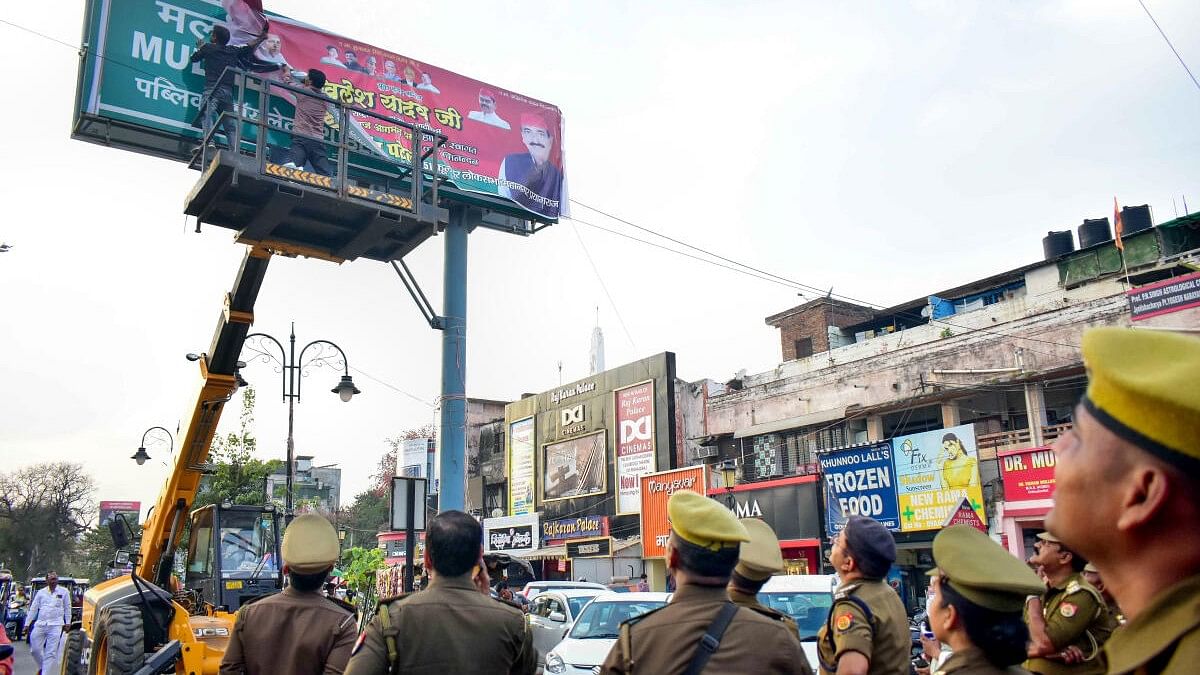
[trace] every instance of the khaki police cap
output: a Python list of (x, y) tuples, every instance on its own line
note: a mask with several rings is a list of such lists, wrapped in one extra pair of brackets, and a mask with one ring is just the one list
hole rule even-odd
[(726, 547), (737, 546), (741, 542), (749, 541), (750, 537), (746, 529), (732, 514), (728, 509), (714, 500), (688, 490), (680, 490), (673, 493), (668, 500), (667, 508), (672, 530), (681, 538), (691, 543), (714, 551)]
[(1085, 331), (1082, 340), (1082, 356), (1089, 375), (1089, 384), (1082, 404), (1097, 421), (1119, 437), (1160, 458), (1188, 470), (1200, 469), (1200, 387), (1195, 386), (1200, 379), (1200, 339), (1170, 332), (1106, 327)]
[(1052, 543), (1061, 544), (1062, 542), (1058, 537), (1047, 531), (1045, 531), (1036, 535), (1038, 539)]
[(1088, 573), (1099, 574), (1098, 570), (1093, 563), (1089, 562), (1085, 564), (1083, 571)]
[(982, 532), (968, 525), (955, 525), (944, 529), (934, 538), (932, 551), (937, 568), (928, 574), (940, 576), (943, 583), (971, 602), (984, 608), (1004, 612), (1017, 612), (1022, 609), (1027, 596), (1040, 593), (1046, 588), (1035, 573), (1024, 563)]
[(281, 552), (284, 562), (291, 571), (301, 574), (312, 574), (326, 570), (332, 567), (339, 557), (339, 543), (336, 532), (329, 521), (317, 514), (306, 514), (296, 518), (288, 525), (284, 535)]
[(739, 558), (735, 571), (744, 578), (754, 581), (762, 581), (783, 570), (784, 565), (778, 538), (772, 528), (762, 520), (754, 518), (739, 519), (751, 538), (740, 547)]

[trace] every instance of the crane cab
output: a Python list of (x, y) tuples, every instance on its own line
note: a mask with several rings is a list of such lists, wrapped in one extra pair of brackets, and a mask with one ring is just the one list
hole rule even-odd
[(276, 593), (282, 589), (280, 545), (280, 517), (273, 507), (219, 504), (202, 507), (192, 512), (190, 520), (190, 535), (183, 585), (193, 595), (216, 611), (234, 613), (245, 603), (261, 596)]

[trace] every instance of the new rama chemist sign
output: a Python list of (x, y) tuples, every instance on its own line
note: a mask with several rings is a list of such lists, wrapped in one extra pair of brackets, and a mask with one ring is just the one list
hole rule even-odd
[(818, 459), (824, 478), (827, 498), (826, 521), (826, 531), (831, 535), (839, 533), (850, 515), (863, 515), (875, 519), (892, 531), (900, 531), (899, 511), (897, 505), (892, 457), (892, 446), (889, 440), (861, 447), (822, 454)]

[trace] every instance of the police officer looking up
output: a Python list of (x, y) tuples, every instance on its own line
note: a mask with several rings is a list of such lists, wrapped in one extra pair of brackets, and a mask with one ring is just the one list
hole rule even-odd
[(851, 516), (831, 547), (830, 560), (841, 582), (836, 591), (828, 619), (818, 635), (818, 651), (822, 675), (908, 675), (910, 668), (909, 656), (911, 641), (905, 609), (897, 593), (883, 580), (896, 557), (895, 541), (885, 527), (875, 520), (862, 516)]
[(347, 675), (376, 675), (399, 673), (418, 673), (430, 675), (469, 673), (484, 675), (532, 675), (536, 667), (536, 652), (522, 611), (502, 600), (490, 597), (489, 581), (483, 557), (483, 535), (480, 523), (462, 511), (445, 511), (430, 520), (427, 528), (424, 567), (430, 574), (429, 587), (421, 592), (381, 601), (378, 613), (361, 636), (353, 651)]
[[(1043, 531), (1035, 543), (1035, 552), (1028, 561), (1037, 566), (1048, 583), (1042, 594), (1028, 600), (1027, 615), (1030, 637), (1026, 667), (1029, 671), (1043, 675), (1096, 674), (1105, 672), (1103, 662), (1099, 657), (1099, 644), (1096, 635), (1104, 605), (1099, 592), (1088, 584), (1081, 574), (1087, 561), (1068, 548), (1052, 534)], [(1071, 646), (1084, 656), (1076, 663), (1066, 653)]]
[(964, 675), (1013, 675), (1026, 672), (1014, 667), (1025, 659), (1028, 633), (1022, 614), (1026, 597), (1040, 592), (1044, 587), (1038, 576), (1019, 560), (982, 532), (966, 525), (956, 525), (944, 529), (935, 537), (932, 550), (936, 568), (929, 573), (933, 592), (929, 607), (929, 626), (939, 640), (952, 648), (952, 655), (934, 672)]
[(745, 527), (722, 504), (694, 492), (681, 490), (669, 496), (667, 509), (672, 531), (665, 548), (666, 564), (675, 577), (676, 590), (667, 606), (622, 623), (617, 639), (600, 670), (607, 674), (688, 675), (752, 674), (757, 675), (802, 673), (804, 658), (795, 632), (778, 620), (730, 602), (725, 590), (738, 559), (739, 544), (750, 539)]
[(220, 675), (264, 675), (278, 673), (293, 675), (339, 675), (344, 672), (355, 637), (355, 614), (353, 607), (322, 595), (321, 590), (339, 555), (339, 541), (331, 522), (316, 514), (306, 514), (294, 519), (285, 531), (281, 552), (289, 584), (282, 592), (242, 606), (220, 666)]
[(1089, 373), (1089, 388), (1074, 414), (1074, 428), (1059, 439), (1054, 448), (1056, 454), (1054, 506), (1045, 519), (1048, 529), (1092, 561), (1128, 620), (1105, 644), (1108, 673), (1196, 673), (1200, 661), (1200, 498), (1200, 338), (1165, 332), (1123, 328), (1095, 328), (1083, 334), (1082, 356)]

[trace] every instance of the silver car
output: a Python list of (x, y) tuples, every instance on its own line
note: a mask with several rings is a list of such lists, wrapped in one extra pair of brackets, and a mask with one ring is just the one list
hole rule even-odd
[(528, 619), (532, 635), (532, 641), (537, 653), (537, 662), (539, 667), (544, 665), (545, 655), (560, 642), (583, 608), (595, 597), (607, 592), (603, 589), (587, 588), (574, 588), (545, 591), (536, 595), (529, 606)]

